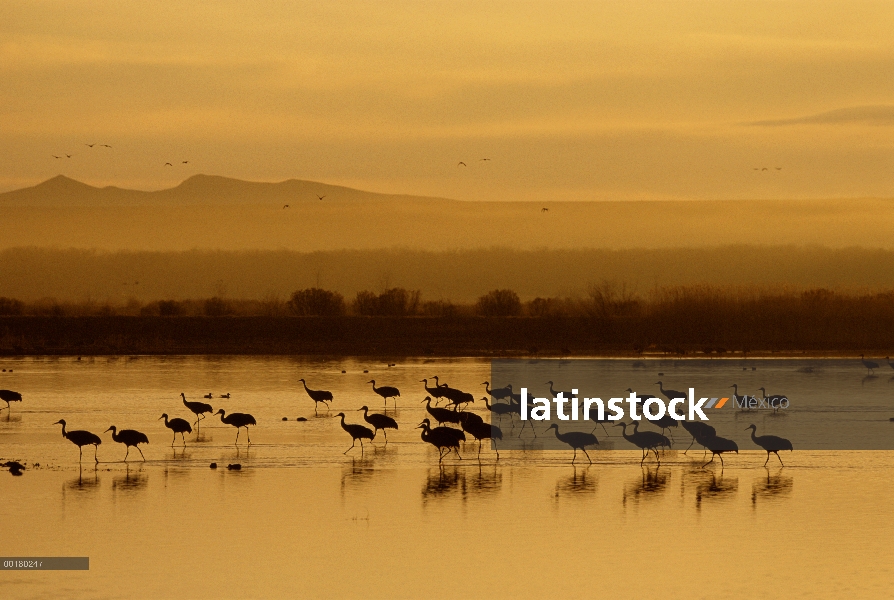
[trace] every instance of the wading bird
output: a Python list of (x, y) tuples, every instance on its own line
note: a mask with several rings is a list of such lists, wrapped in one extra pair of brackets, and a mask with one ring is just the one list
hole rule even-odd
[(781, 407), (781, 403), (783, 400), (787, 400), (787, 396), (783, 395), (773, 395), (769, 396), (766, 394), (766, 390), (763, 387), (758, 389), (763, 393), (763, 399), (770, 407), (774, 408), (774, 412), (778, 412)]
[(700, 421), (684, 421), (680, 421), (684, 429), (692, 436), (692, 440), (689, 446), (684, 453), (685, 455), (695, 442), (699, 441), (700, 438), (704, 438), (716, 436), (716, 431), (714, 427)]
[(439, 427), (431, 429), (429, 419), (424, 419), (417, 428), (422, 429), (421, 436), (422, 440), (435, 446), (439, 451), (439, 465), (444, 457), (452, 451), (455, 451), (458, 457), (462, 459), (459, 453), (459, 441), (456, 436), (450, 433), (451, 429), (444, 427)]
[(751, 430), (751, 438), (753, 442), (764, 449), (767, 453), (767, 459), (764, 464), (765, 467), (769, 459), (771, 453), (776, 454), (781, 464), (784, 465), (779, 456), (778, 451), (783, 450), (793, 451), (793, 447), (791, 441), (787, 439), (772, 435), (756, 436), (756, 426), (752, 424), (744, 431)]
[(118, 432), (116, 426), (112, 425), (105, 432), (111, 431), (113, 440), (116, 442), (125, 444), (127, 450), (123, 461), (126, 461), (129, 454), (129, 447), (135, 447), (140, 452), (142, 460), (145, 461), (145, 458), (138, 444), (143, 443), (149, 444), (148, 436), (138, 431), (127, 429)]
[(60, 420), (53, 424), (62, 424), (62, 436), (67, 439), (79, 447), (79, 463), (81, 462), (82, 456), (82, 447), (86, 445), (95, 445), (95, 462), (98, 463), (97, 451), (99, 446), (102, 442), (98, 436), (90, 432), (83, 430), (66, 431), (66, 420)]
[(317, 403), (323, 403), (327, 406), (327, 410), (329, 410), (329, 402), (333, 401), (333, 396), (330, 391), (322, 390), (313, 390), (308, 388), (304, 379), (298, 379), (302, 383), (307, 394), (315, 403), (315, 415), (317, 412)]
[(364, 411), (364, 420), (374, 427), (374, 436), (376, 435), (378, 430), (382, 430), (387, 444), (387, 429), (389, 428), (398, 429), (398, 425), (394, 419), (386, 415), (374, 413), (369, 415), (367, 406), (364, 406), (357, 410), (361, 410)]
[(615, 426), (622, 426), (622, 436), (628, 441), (639, 447), (642, 451), (642, 455), (641, 466), (649, 450), (653, 452), (660, 467), (660, 457), (658, 451), (659, 447), (671, 447), (671, 442), (662, 434), (650, 431), (638, 432), (638, 423), (634, 423), (633, 428), (633, 434), (629, 435), (626, 432), (627, 423), (619, 422)]
[(355, 447), (356, 442), (359, 438), (361, 442), (361, 450), (363, 453), (363, 439), (368, 439), (372, 441), (374, 437), (374, 432), (367, 427), (357, 424), (345, 424), (345, 414), (342, 411), (335, 416), (341, 417), (341, 427), (352, 436), (352, 446), (347, 449), (343, 454), (345, 454)]
[(326, 196), (327, 195), (317, 195), (317, 196), (319, 200), (323, 200)]
[(439, 424), (448, 423), (459, 424), (460, 422), (461, 415), (455, 411), (444, 408), (434, 407), (430, 406), (431, 398), (427, 396), (422, 402), (426, 402), (426, 410)]
[(165, 426), (172, 430), (174, 434), (171, 446), (173, 447), (176, 439), (176, 435), (180, 432), (183, 442), (184, 447), (185, 445), (185, 433), (192, 433), (192, 429), (190, 425), (186, 420), (179, 418), (175, 418), (169, 421), (167, 413), (163, 413), (159, 420), (163, 418), (165, 421)]
[(669, 390), (664, 390), (662, 381), (658, 381), (655, 385), (659, 385), (660, 392), (669, 400), (673, 400), (679, 398), (687, 399), (687, 395), (682, 392), (677, 391), (668, 389)]
[(481, 384), (486, 386), (486, 393), (496, 400), (507, 398), (511, 395), (512, 391), (510, 386), (505, 387), (492, 390), (488, 388), (490, 384), (487, 380)]
[(501, 421), (503, 415), (519, 414), (520, 408), (516, 405), (501, 403), (489, 404), (487, 397), (481, 397), (487, 409), (493, 414), (496, 414)]
[(5, 401), (7, 405), (5, 409), (10, 409), (10, 402), (22, 402), (22, 395), (18, 392), (4, 389), (0, 391), (0, 400)]
[(239, 430), (244, 427), (246, 429), (248, 440), (248, 445), (251, 445), (250, 434), (248, 428), (249, 425), (257, 425), (255, 418), (251, 414), (245, 413), (232, 413), (228, 416), (222, 408), (215, 413), (221, 415), (221, 421), (226, 424), (236, 427), (237, 431), (236, 444), (238, 444)]
[[(480, 458), (482, 439), (503, 440), (502, 430), (497, 426), (482, 421), (472, 418), (478, 416), (473, 413), (464, 413), (464, 417), (462, 425), (464, 431), (473, 436), (479, 443), (478, 457)], [(495, 445), (497, 461), (500, 459), (498, 450)]]
[(424, 388), (428, 394), (436, 399), (437, 404), (444, 395), (443, 388), (438, 385), (436, 380), (436, 385), (433, 389), (428, 387), (428, 379), (424, 379), (419, 381), (424, 383)]
[(181, 393), (182, 401), (185, 406), (198, 417), (197, 418), (194, 424), (198, 427), (199, 420), (205, 418), (203, 413), (213, 413), (213, 409), (211, 405), (206, 403), (187, 401), (185, 397), (185, 393)]
[(396, 387), (388, 386), (376, 387), (376, 383), (375, 380), (370, 380), (368, 383), (372, 384), (373, 391), (382, 397), (387, 406), (387, 399), (391, 397), (396, 404), (395, 398), (400, 396), (400, 392)]
[(878, 363), (871, 361), (865, 359), (863, 354), (860, 355), (862, 365), (863, 364), (871, 373), (879, 367)]
[(576, 457), (576, 453), (578, 449), (582, 450), (587, 457), (590, 464), (593, 464), (586, 450), (586, 446), (598, 445), (598, 441), (596, 437), (590, 433), (573, 431), (564, 433), (560, 433), (557, 424), (552, 424), (545, 433), (552, 429), (555, 431), (555, 436), (561, 441), (574, 449), (574, 455), (571, 463), (574, 464)]
[(727, 452), (733, 452), (738, 453), (738, 446), (734, 441), (714, 435), (699, 438), (698, 442), (712, 452), (712, 457), (710, 461), (701, 466), (704, 467), (713, 462), (715, 456), (720, 456), (721, 464), (723, 469), (723, 462), (722, 453)]

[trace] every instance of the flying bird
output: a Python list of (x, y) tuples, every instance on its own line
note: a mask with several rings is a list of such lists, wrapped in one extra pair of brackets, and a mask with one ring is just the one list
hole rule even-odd
[(95, 144), (86, 144), (85, 142), (85, 145), (91, 148), (92, 148), (97, 144), (93, 143)]
[(52, 154), (53, 158), (58, 159), (62, 158), (61, 156), (53, 155)]
[(492, 159), (488, 158), (481, 158), (480, 161), (489, 161)]
[(166, 162), (164, 166), (171, 166), (171, 167), (173, 166), (172, 163), (168, 162)]
[(764, 167), (760, 170), (762, 171), (766, 171), (769, 169), (766, 167)]
[(187, 160), (183, 161), (182, 160), (182, 164), (187, 164), (190, 162)]
[(775, 170), (782, 170), (782, 167), (775, 167)]
[(541, 210), (542, 213), (548, 212), (549, 210), (548, 208), (544, 207)]
[(107, 144), (100, 144), (100, 146), (108, 148), (112, 148), (112, 146)]
[(461, 162), (458, 162), (457, 166), (468, 166), (463, 161), (459, 161)]
[(72, 156), (73, 155), (67, 154), (65, 156), (70, 159)]
[(319, 200), (323, 200), (326, 196), (327, 195), (317, 195), (317, 196)]
[(289, 204), (285, 204), (283, 207), (283, 209), (286, 209), (290, 207), (290, 205)]

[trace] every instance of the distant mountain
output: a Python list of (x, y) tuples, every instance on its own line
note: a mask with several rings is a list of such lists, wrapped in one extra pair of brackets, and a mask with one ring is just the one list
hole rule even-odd
[(404, 195), (393, 195), (362, 191), (346, 187), (310, 181), (293, 179), (277, 183), (243, 181), (219, 176), (197, 175), (190, 177), (174, 188), (148, 192), (124, 189), (112, 186), (99, 188), (59, 175), (37, 185), (0, 194), (0, 206), (124, 206), (247, 205), (251, 204), (321, 202), (318, 196), (324, 196), (322, 202), (345, 201), (400, 201), (404, 202), (421, 201), (445, 201), (443, 199)]

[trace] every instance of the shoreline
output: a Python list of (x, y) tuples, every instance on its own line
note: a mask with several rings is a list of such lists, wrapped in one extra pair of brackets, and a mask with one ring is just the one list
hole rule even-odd
[(793, 323), (779, 328), (780, 322), (753, 329), (728, 323), (721, 329), (706, 315), (701, 327), (673, 327), (644, 318), (599, 319), (580, 317), (155, 317), (107, 316), (73, 317), (33, 316), (0, 317), (0, 356), (223, 355), (391, 356), (513, 358), (556, 358), (573, 357), (639, 359), (856, 358), (861, 354), (877, 358), (894, 354), (894, 332), (881, 324), (871, 331), (849, 332), (844, 322)]

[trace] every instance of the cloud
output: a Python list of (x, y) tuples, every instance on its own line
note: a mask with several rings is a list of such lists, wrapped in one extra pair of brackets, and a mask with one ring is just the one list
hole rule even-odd
[(821, 124), (836, 125), (847, 124), (894, 125), (894, 105), (872, 105), (843, 108), (807, 116), (785, 119), (753, 121), (747, 124), (758, 126), (780, 126), (810, 124)]

